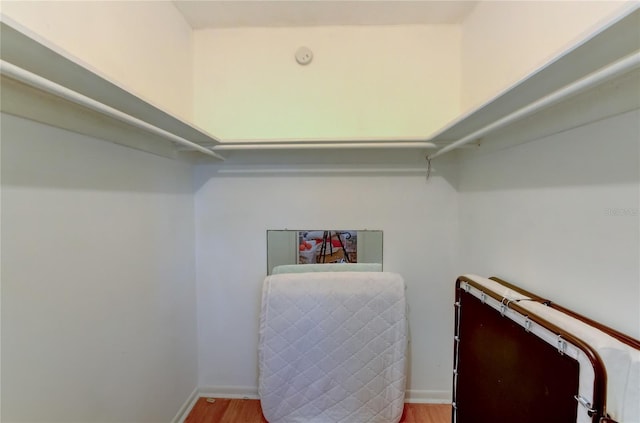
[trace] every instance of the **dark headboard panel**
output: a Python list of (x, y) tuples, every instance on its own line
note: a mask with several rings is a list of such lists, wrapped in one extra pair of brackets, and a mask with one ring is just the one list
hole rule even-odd
[(556, 348), (527, 332), (520, 325), (500, 315), (498, 311), (482, 303), (478, 298), (462, 291), (458, 299), (460, 305), (459, 326), (459, 352), (457, 356), (456, 411), (458, 423), (486, 423), (507, 422), (530, 423), (567, 423), (576, 421), (576, 401), (573, 397), (578, 394), (579, 372), (579, 363), (566, 355), (559, 354)]

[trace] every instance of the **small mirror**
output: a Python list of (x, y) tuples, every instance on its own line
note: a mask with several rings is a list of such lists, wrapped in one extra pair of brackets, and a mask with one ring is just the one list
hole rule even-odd
[(382, 231), (373, 230), (267, 230), (267, 275), (272, 274), (273, 268), (280, 265), (323, 263), (377, 263), (382, 265), (383, 238)]

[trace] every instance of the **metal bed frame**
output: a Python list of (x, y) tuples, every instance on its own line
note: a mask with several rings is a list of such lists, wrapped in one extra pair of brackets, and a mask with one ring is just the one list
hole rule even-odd
[[(456, 280), (453, 394), (452, 423), (514, 422), (521, 423), (546, 422), (570, 423), (577, 421), (577, 414), (586, 412), (592, 423), (616, 423), (607, 413), (607, 374), (605, 366), (597, 351), (583, 340), (521, 306), (519, 301), (533, 301), (547, 306), (587, 324), (631, 347), (640, 350), (640, 341), (495, 277), (489, 279), (527, 298), (523, 300), (507, 299), (464, 275)], [(579, 394), (578, 383), (580, 368), (578, 362), (566, 352), (569, 345), (586, 356), (594, 374), (592, 399), (587, 399)], [(540, 335), (532, 337), (532, 326), (547, 334), (545, 342)]]

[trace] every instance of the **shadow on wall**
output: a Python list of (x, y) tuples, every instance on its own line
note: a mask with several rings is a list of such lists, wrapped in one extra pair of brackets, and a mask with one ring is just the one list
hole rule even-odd
[[(535, 131), (539, 121), (526, 121), (504, 133), (488, 140), (487, 144), (476, 151), (463, 156), (460, 163), (460, 192), (494, 191), (499, 190), (533, 189), (546, 187), (599, 186), (626, 184), (637, 184), (640, 180), (640, 124), (640, 110), (628, 112), (546, 136), (538, 137), (534, 135), (527, 139), (525, 132)], [(513, 145), (515, 140), (521, 144)]]
[[(234, 152), (224, 152), (227, 159), (223, 164), (210, 164), (198, 165), (195, 187), (196, 193), (210, 178), (261, 177), (309, 177), (313, 178), (358, 176), (376, 177), (418, 176), (424, 178), (427, 187), (427, 150), (345, 150), (268, 151), (243, 152), (234, 156)], [(450, 185), (455, 188), (457, 184), (458, 170), (454, 153), (439, 160), (431, 174), (431, 178), (443, 178)]]
[(638, 332), (639, 254), (638, 232), (639, 178), (640, 110), (635, 110), (514, 146), (501, 146), (490, 151), (464, 157), (460, 167), (459, 211), (460, 233), (459, 263), (468, 272), (487, 275), (496, 275), (558, 302), (583, 314), (635, 336)]
[(191, 195), (192, 191), (190, 164), (166, 158), (35, 122), (3, 113), (0, 128), (2, 155), (2, 186), (21, 186), (78, 190), (181, 194)]

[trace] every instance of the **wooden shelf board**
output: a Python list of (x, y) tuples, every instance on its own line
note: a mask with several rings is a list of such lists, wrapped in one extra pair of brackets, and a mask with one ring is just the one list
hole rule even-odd
[(129, 115), (197, 144), (206, 145), (214, 145), (220, 143), (217, 138), (187, 122), (159, 108), (122, 87), (67, 53), (2, 15), (0, 19), (0, 52), (3, 60)]

